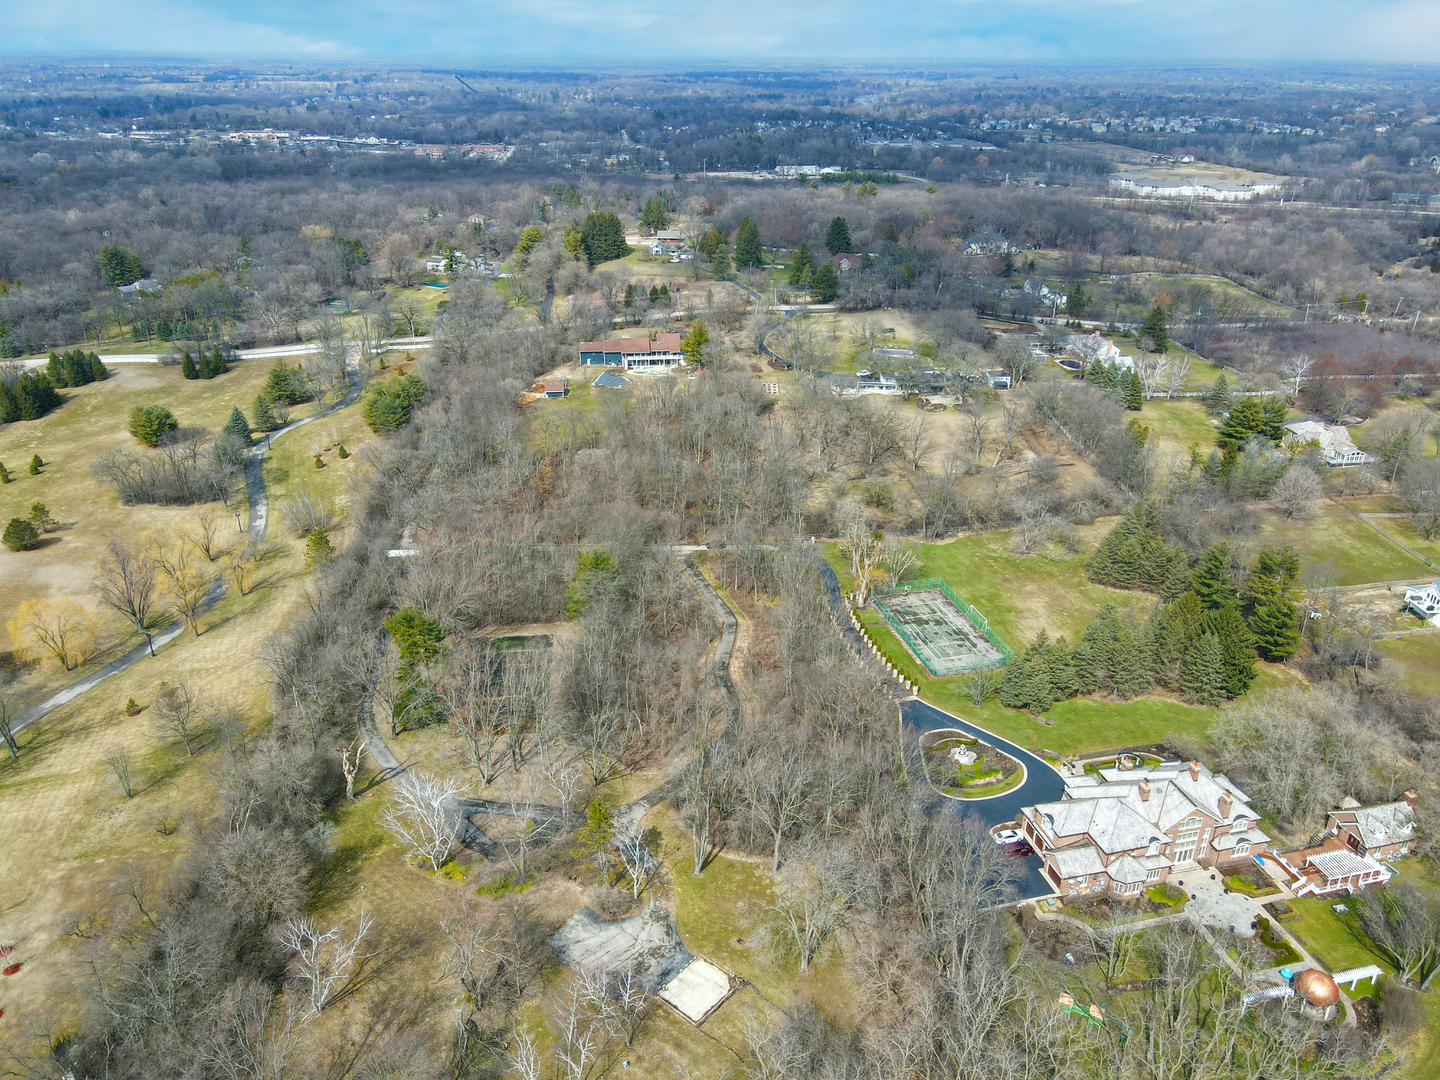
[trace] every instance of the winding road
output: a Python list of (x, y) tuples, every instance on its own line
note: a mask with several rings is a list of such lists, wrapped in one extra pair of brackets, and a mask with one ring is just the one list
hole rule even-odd
[[(268, 505), (263, 476), (263, 459), (273, 440), (309, 423), (322, 418), (355, 401), (362, 389), (357, 358), (347, 364), (348, 389), (343, 397), (318, 412), (290, 423), (271, 433), (248, 451), (245, 462), (245, 482), (249, 507), (248, 533), (257, 539), (265, 536), (268, 523)], [(180, 636), (185, 625), (177, 620), (153, 636), (153, 645), (141, 644), (98, 670), (55, 693), (20, 714), (12, 724), (12, 733), (17, 734), (58, 708), (74, 700), (94, 687), (134, 665)], [(218, 578), (203, 602), (206, 611), (224, 595), (224, 578)], [(253, 350), (267, 355), (283, 355), (270, 350)], [(284, 355), (291, 355), (298, 351), (292, 346)]]

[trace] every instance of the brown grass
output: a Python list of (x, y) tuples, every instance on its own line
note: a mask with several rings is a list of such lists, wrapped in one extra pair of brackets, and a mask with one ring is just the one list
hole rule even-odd
[[(43, 501), (62, 527), (37, 550), (19, 553), (0, 549), (0, 624), (9, 618), (24, 599), (72, 597), (97, 610), (90, 590), (95, 560), (107, 534), (116, 533), (132, 537), (151, 531), (170, 534), (199, 508), (121, 506), (113, 490), (95, 483), (88, 474), (90, 462), (104, 449), (136, 445), (126, 431), (128, 413), (135, 405), (155, 403), (167, 405), (184, 424), (218, 429), (236, 404), (248, 413), (258, 389), (273, 361), (245, 361), (217, 379), (186, 381), (177, 369), (152, 365), (115, 365), (107, 381), (61, 392), (67, 403), (42, 419), (0, 426), (0, 458), (16, 481), (0, 487), (0, 522), (28, 515), (31, 504)], [(116, 652), (134, 643), (121, 625), (113, 624), (101, 641)], [(47, 463), (39, 476), (27, 475), (28, 461), (37, 451)], [(229, 515), (229, 535), (237, 531), (233, 515)], [(109, 658), (102, 648), (97, 663)], [(245, 513), (243, 494), (237, 508)]]

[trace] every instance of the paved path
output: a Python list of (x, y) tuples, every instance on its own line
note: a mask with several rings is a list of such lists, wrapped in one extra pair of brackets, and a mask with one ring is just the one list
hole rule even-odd
[(712, 663), (713, 676), (726, 700), (727, 712), (732, 723), (738, 723), (741, 715), (741, 705), (739, 695), (731, 677), (731, 662), (738, 630), (738, 619), (699, 569), (692, 554), (685, 554), (684, 563), (692, 580), (721, 623), (721, 634)]
[[(315, 354), (321, 350), (321, 346), (314, 343), (298, 343), (291, 345), (235, 350), (234, 357), (238, 360), (265, 359)], [(161, 364), (170, 353), (132, 353), (97, 353), (105, 364)], [(432, 345), (432, 339), (427, 336), (384, 339), (378, 351), (389, 351), (401, 349), (429, 349)], [(48, 357), (26, 359), (19, 362), (26, 368), (33, 369), (48, 365)], [(85, 351), (95, 351), (105, 346), (98, 346), (93, 350)]]
[[(247, 453), (244, 472), (249, 508), (248, 533), (258, 539), (266, 534), (268, 522), (268, 506), (263, 477), (263, 460), (272, 440), (354, 402), (361, 391), (358, 362), (352, 361), (346, 370), (350, 388), (341, 399), (312, 415), (295, 421), (271, 433)], [(21, 714), (12, 725), (12, 733), (17, 734), (61, 706), (69, 703), (96, 686), (151, 655), (152, 647), (142, 644), (95, 672), (55, 693)], [(153, 648), (157, 650), (179, 637), (185, 628), (183, 622), (175, 621), (153, 636)], [(218, 578), (205, 598), (203, 609), (208, 611), (224, 594), (224, 578)]]

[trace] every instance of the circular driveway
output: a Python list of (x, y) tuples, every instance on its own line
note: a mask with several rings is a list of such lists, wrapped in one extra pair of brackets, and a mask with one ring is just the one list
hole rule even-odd
[[(974, 800), (947, 799), (947, 803), (962, 818), (978, 821), (987, 829), (1015, 820), (1023, 807), (1060, 800), (1064, 793), (1064, 781), (1059, 772), (1038, 756), (986, 730), (921, 700), (913, 698), (899, 703), (901, 719), (911, 737), (917, 739), (924, 732), (945, 729), (960, 730), (1016, 759), (1025, 768), (1025, 781), (1016, 789), (996, 797)], [(1018, 899), (1030, 899), (1051, 895), (1055, 890), (1043, 875), (1043, 863), (1038, 854), (1014, 858), (1023, 868), (1017, 887), (1019, 892)]]

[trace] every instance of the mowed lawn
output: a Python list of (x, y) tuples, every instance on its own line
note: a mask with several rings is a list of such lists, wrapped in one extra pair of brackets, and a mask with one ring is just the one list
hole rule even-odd
[[(9, 617), (23, 600), (55, 596), (88, 597), (94, 559), (111, 532), (134, 538), (147, 530), (169, 531), (194, 512), (192, 508), (121, 506), (113, 488), (99, 484), (90, 477), (90, 465), (103, 450), (139, 446), (127, 431), (128, 415), (135, 406), (157, 404), (169, 407), (182, 425), (218, 430), (237, 404), (248, 414), (273, 359), (237, 363), (229, 372), (210, 380), (184, 380), (178, 368), (155, 365), (114, 365), (107, 380), (60, 392), (66, 403), (41, 419), (0, 425), (0, 457), (15, 481), (0, 487), (0, 526), (14, 517), (26, 517), (33, 502), (43, 502), (62, 526), (36, 550), (18, 553), (0, 549), (0, 621)], [(28, 463), (37, 452), (46, 463), (39, 476), (28, 475)], [(243, 491), (238, 506), (245, 509)]]
[(1334, 583), (1343, 586), (1374, 582), (1420, 579), (1432, 575), (1432, 570), (1340, 506), (1325, 504), (1315, 517), (1308, 519), (1286, 519), (1276, 513), (1267, 513), (1257, 539), (1262, 544), (1284, 544), (1294, 548), (1307, 563), (1328, 562), (1334, 569)]
[(1136, 420), (1150, 428), (1154, 436), (1159, 440), (1162, 451), (1168, 453), (1187, 453), (1192, 445), (1198, 446), (1202, 456), (1215, 448), (1216, 424), (1198, 399), (1177, 399), (1165, 400), (1156, 398), (1146, 402)]
[(1107, 602), (1123, 608), (1135, 603), (1148, 606), (1154, 599), (1145, 594), (1112, 589), (1089, 582), (1085, 576), (1085, 553), (1056, 559), (1035, 555), (1020, 558), (1009, 551), (1010, 532), (998, 531), (962, 538), (942, 545), (923, 545), (921, 562), (907, 576), (912, 578), (943, 577), (960, 597), (978, 609), (1001, 639), (1012, 649), (1024, 648), (1043, 628), (1052, 638), (1063, 634), (1073, 642)]
[(1370, 518), (1370, 523), (1423, 556), (1433, 564), (1429, 569), (1432, 574), (1439, 572), (1436, 568), (1440, 566), (1440, 534), (1433, 538), (1425, 538), (1410, 520), (1403, 518)]

